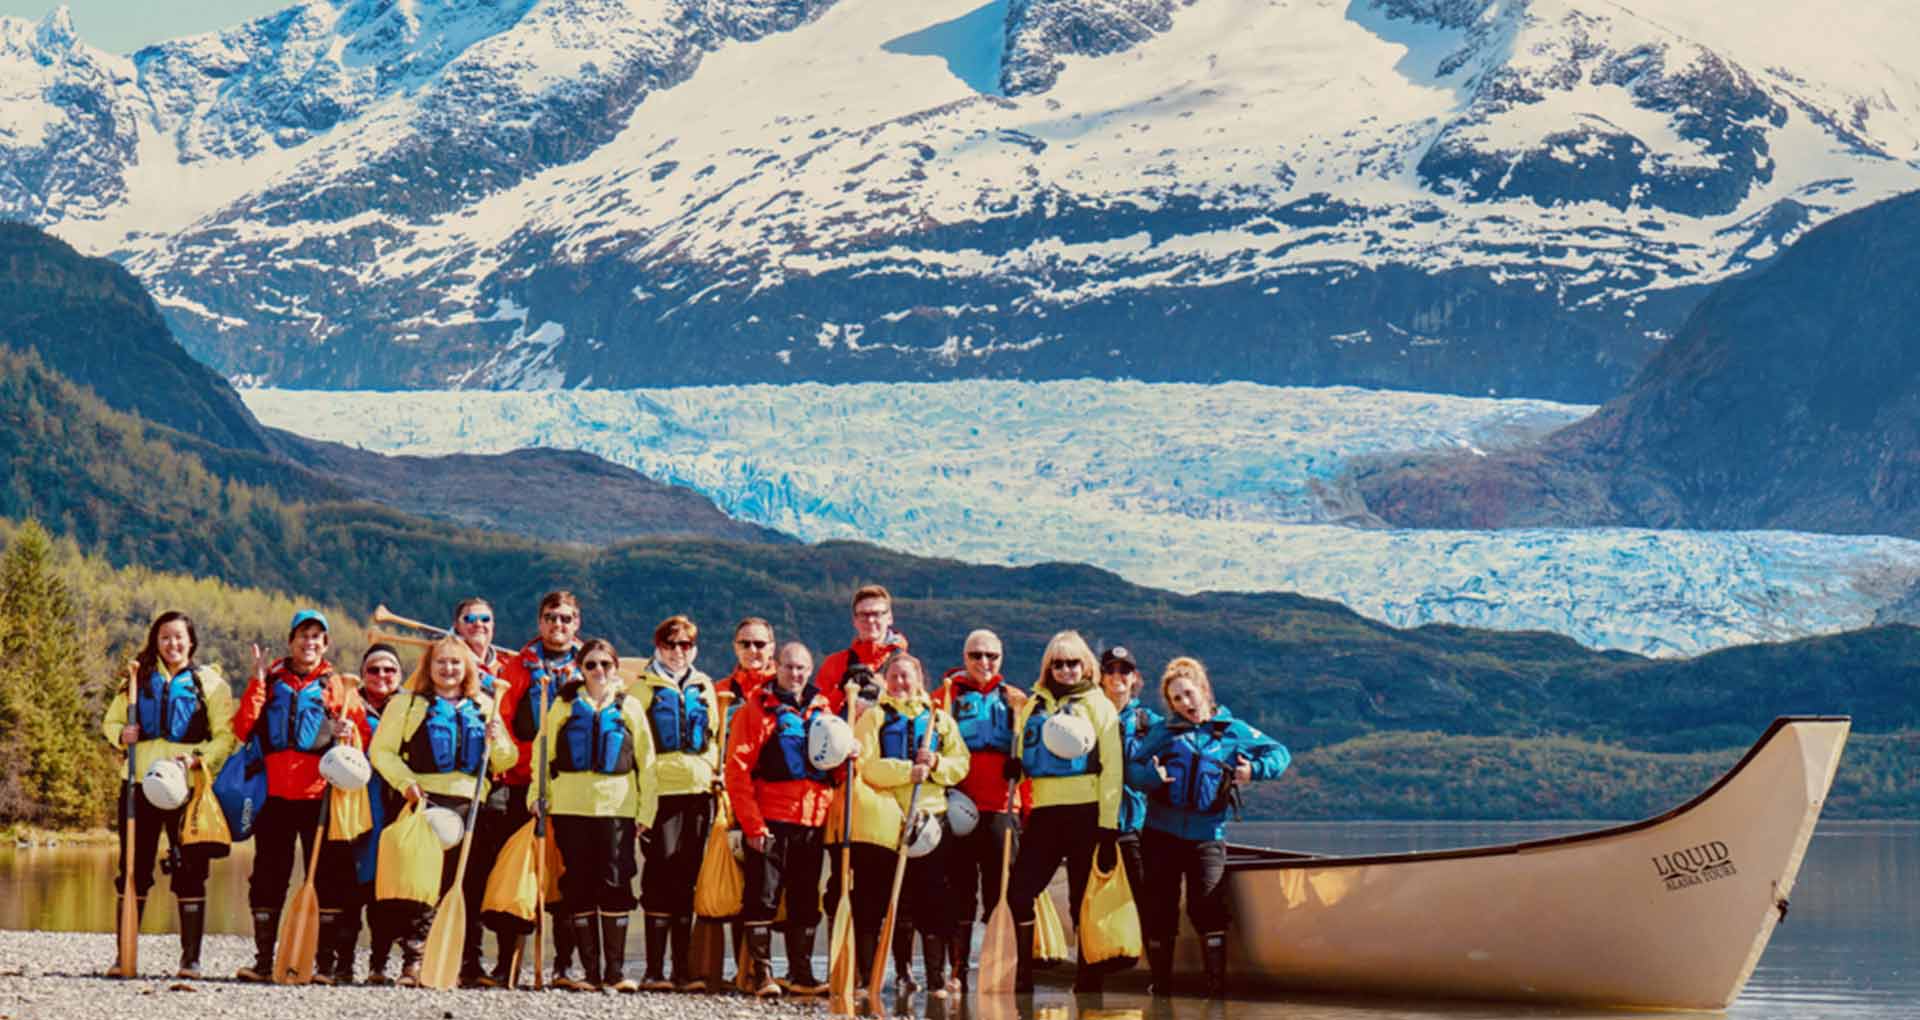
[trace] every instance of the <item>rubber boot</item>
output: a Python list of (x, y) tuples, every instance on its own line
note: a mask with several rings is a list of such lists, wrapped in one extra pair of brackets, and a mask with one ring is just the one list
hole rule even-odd
[(968, 973), (972, 948), (973, 924), (969, 922), (963, 922), (958, 925), (948, 941), (948, 952), (949, 968), (948, 989), (959, 995), (965, 995), (968, 985)]
[(387, 972), (394, 943), (394, 936), (391, 930), (391, 921), (380, 906), (376, 905), (369, 908), (370, 949), (368, 975), (365, 983), (371, 986), (385, 986), (393, 983)]
[(575, 934), (568, 915), (552, 913), (552, 941), (554, 946), (555, 956), (550, 982), (554, 987), (571, 988), (575, 983), (572, 973), (572, 963), (575, 950)]
[(944, 999), (949, 993), (946, 977), (947, 949), (947, 937), (935, 933), (921, 932), (922, 957), (926, 987), (931, 998)]
[(403, 987), (418, 987), (424, 948), (424, 939), (410, 933), (399, 939), (401, 963), (400, 975), (394, 984)]
[(481, 959), (483, 938), (481, 924), (476, 912), (466, 916), (461, 959), (458, 975), (458, 986), (465, 988), (482, 987), (483, 968)]
[[(137, 939), (139, 926), (144, 917), (144, 909), (147, 901), (146, 897), (136, 897), (135, 906), (135, 938)], [(105, 976), (110, 978), (137, 977), (137, 974), (122, 974), (117, 956), (115, 960), (105, 971)], [(121, 906), (124, 902), (124, 895), (116, 896), (115, 917), (116, 953), (120, 931)]]
[[(711, 993), (722, 994), (732, 987), (747, 987), (747, 983), (741, 980), (743, 974), (750, 981), (754, 976), (748, 968), (749, 958), (745, 941), (747, 933), (745, 924), (728, 921), (723, 924), (723, 945), (718, 973), (710, 982), (706, 990)], [(725, 978), (725, 957), (730, 950), (726, 947), (731, 947), (735, 971), (734, 978)]]
[(175, 977), (185, 979), (197, 979), (202, 976), (200, 959), (205, 929), (205, 899), (179, 900), (178, 907), (178, 919), (181, 947), (180, 962)]
[(914, 937), (913, 925), (897, 921), (893, 936), (891, 950), (893, 959), (896, 993), (906, 994), (916, 991), (919, 987), (913, 978), (911, 969)]
[(585, 912), (569, 915), (568, 922), (584, 976), (567, 984), (561, 984), (556, 975), (556, 987), (567, 987), (577, 991), (596, 991), (600, 990), (601, 970), (601, 951), (597, 912)]
[(1034, 989), (1034, 939), (1035, 929), (1034, 922), (1016, 924), (1015, 931), (1016, 969), (1014, 993), (1030, 995)]
[(360, 930), (359, 919), (359, 908), (355, 907), (343, 914), (335, 933), (332, 975), (335, 985), (352, 985), (355, 980), (355, 961)]
[(680, 992), (703, 992), (707, 990), (704, 975), (695, 974), (691, 954), (691, 939), (693, 920), (692, 916), (677, 916), (670, 919), (669, 944), (672, 963), (673, 989)]
[(773, 980), (771, 957), (772, 927), (768, 924), (745, 924), (746, 959), (740, 962), (740, 966), (747, 968), (749, 976), (749, 986), (758, 998), (778, 998), (782, 993), (781, 987)]
[(1202, 944), (1203, 966), (1205, 978), (1205, 993), (1208, 998), (1224, 998), (1226, 994), (1226, 941), (1224, 931), (1203, 935)]
[(522, 939), (521, 935), (495, 931), (498, 957), (492, 971), (481, 978), (481, 987), (500, 988), (513, 987), (516, 982), (516, 967), (515, 954), (519, 952)]
[(787, 960), (787, 972), (783, 987), (791, 994), (803, 996), (815, 996), (824, 994), (828, 991), (826, 983), (817, 978), (811, 970), (816, 933), (815, 927), (788, 924), (783, 932), (784, 944)]
[(256, 958), (251, 966), (241, 968), (236, 974), (236, 979), (243, 982), (258, 983), (271, 983), (274, 953), (279, 923), (279, 910), (256, 910), (252, 912)]
[(319, 911), (311, 984), (329, 986), (334, 983), (332, 974), (337, 933), (340, 922), (340, 911), (323, 909)]
[(1151, 975), (1150, 994), (1159, 997), (1171, 996), (1172, 991), (1171, 981), (1174, 944), (1171, 939), (1148, 939), (1145, 948)]
[(668, 916), (644, 914), (645, 972), (640, 987), (644, 991), (671, 991), (674, 985), (664, 977), (672, 919)]
[(878, 930), (863, 928), (856, 926), (853, 934), (855, 954), (855, 983), (858, 991), (864, 995), (878, 950), (879, 935)]
[(633, 993), (639, 990), (638, 983), (626, 977), (624, 971), (629, 923), (629, 916), (627, 912), (600, 911), (598, 915), (599, 929), (603, 967), (600, 984), (611, 990), (624, 993)]
[(1096, 995), (1103, 991), (1104, 977), (1100, 965), (1087, 962), (1083, 960), (1077, 964), (1074, 978), (1073, 989), (1076, 993)]

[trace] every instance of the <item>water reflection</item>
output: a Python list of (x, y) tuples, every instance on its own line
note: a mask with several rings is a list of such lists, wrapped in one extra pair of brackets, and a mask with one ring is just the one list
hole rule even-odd
[[(1823, 822), (1815, 833), (1792, 897), (1787, 921), (1778, 928), (1744, 993), (1727, 1014), (1733, 1020), (1799, 1020), (1803, 1017), (1920, 1017), (1920, 857), (1920, 823)], [(934, 1020), (1507, 1020), (1522, 1017), (1621, 1017), (1577, 1009), (1286, 996), (1248, 997), (1222, 1003), (1194, 999), (1150, 1000), (1140, 971), (1110, 981), (1107, 995), (1077, 998), (1064, 986), (1069, 970), (1042, 975), (1043, 986), (1031, 1000), (945, 1002), (922, 994), (897, 1003), (901, 1013)], [(0, 848), (0, 929), (111, 931), (114, 906), (114, 848)], [(1593, 827), (1583, 822), (1555, 823), (1368, 823), (1248, 824), (1231, 832), (1235, 840), (1319, 853), (1380, 853), (1499, 843), (1571, 833)], [(209, 883), (209, 930), (234, 934), (247, 932), (246, 887), (252, 848), (243, 844), (227, 859), (215, 863)], [(174, 931), (175, 906), (163, 875), (156, 883), (142, 930), (156, 933)], [(1302, 890), (1301, 895), (1334, 896), (1341, 890)], [(629, 960), (638, 960), (639, 945), (630, 943)]]

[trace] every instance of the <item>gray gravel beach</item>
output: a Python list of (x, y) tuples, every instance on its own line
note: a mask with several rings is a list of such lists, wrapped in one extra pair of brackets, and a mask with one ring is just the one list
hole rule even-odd
[[(209, 978), (186, 983), (171, 977), (178, 955), (178, 941), (173, 935), (143, 935), (139, 943), (140, 979), (122, 980), (101, 977), (116, 951), (111, 934), (0, 931), (0, 1020), (59, 1020), (81, 1017), (187, 1020), (228, 1017), (268, 1020), (296, 1016), (306, 1020), (377, 1016), (384, 1020), (490, 1020), (528, 1015), (536, 1008), (543, 1019), (618, 1017), (626, 1020), (764, 1020), (825, 1016), (824, 999), (760, 1001), (737, 995), (632, 994), (482, 990), (435, 991), (386, 987), (305, 987), (244, 984), (231, 980), (232, 973), (252, 959), (252, 940), (238, 936), (208, 935), (203, 948), (203, 971)], [(360, 973), (364, 976), (365, 950), (361, 952)]]

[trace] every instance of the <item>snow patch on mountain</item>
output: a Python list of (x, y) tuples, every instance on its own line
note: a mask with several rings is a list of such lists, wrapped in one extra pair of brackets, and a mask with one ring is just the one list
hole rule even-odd
[(1920, 580), (1920, 543), (1889, 538), (1633, 530), (1472, 532), (1390, 531), (1341, 526), (1346, 511), (1326, 485), (1357, 455), (1448, 448), (1492, 451), (1523, 443), (1588, 414), (1588, 406), (1349, 389), (1080, 382), (752, 386), (603, 391), (377, 393), (247, 390), (242, 395), (264, 423), (389, 454), (491, 453), (536, 446), (585, 450), (703, 493), (731, 515), (813, 540), (860, 539), (918, 554), (988, 563), (1085, 562), (1171, 590), (1289, 590), (1338, 601), (1400, 627), (1439, 622), (1491, 628), (1552, 630), (1597, 647), (1669, 655), (1862, 627)]

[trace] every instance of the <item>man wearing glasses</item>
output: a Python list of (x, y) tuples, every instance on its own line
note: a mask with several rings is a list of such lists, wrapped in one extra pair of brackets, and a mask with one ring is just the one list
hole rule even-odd
[[(737, 715), (743, 706), (753, 700), (763, 685), (774, 679), (776, 674), (774, 633), (770, 623), (760, 617), (747, 617), (736, 624), (732, 642), (736, 666), (729, 675), (715, 683), (716, 694), (732, 694), (727, 713), (729, 722)], [(730, 917), (726, 922), (725, 944), (739, 947), (736, 919)], [(728, 982), (718, 972), (708, 975), (709, 984), (724, 987)], [(725, 953), (722, 949), (714, 963), (715, 967), (723, 969)], [(738, 831), (740, 824), (736, 807), (733, 827)], [(736, 947), (735, 956), (736, 967), (740, 965), (740, 952)]]
[(862, 702), (876, 702), (879, 696), (877, 674), (884, 662), (893, 655), (907, 651), (907, 639), (893, 629), (891, 595), (885, 587), (876, 584), (863, 586), (855, 592), (852, 601), (852, 621), (855, 637), (850, 647), (826, 657), (816, 675), (816, 685), (827, 698), (831, 712), (836, 715), (844, 714), (844, 684), (851, 678), (862, 684)]
[(971, 758), (968, 774), (954, 789), (973, 801), (980, 819), (971, 833), (956, 839), (949, 861), (957, 873), (951, 884), (956, 897), (953, 916), (959, 919), (948, 943), (951, 990), (965, 992), (974, 922), (998, 903), (1004, 833), (1015, 832), (1014, 853), (1018, 853), (1016, 785), (1008, 780), (1007, 762), (1012, 748), (1013, 722), (1027, 694), (1004, 680), (1001, 671), (1002, 641), (991, 630), (979, 629), (970, 633), (963, 644), (964, 666), (947, 673), (943, 691), (951, 691), (952, 705), (937, 693), (934, 702), (951, 713)]
[[(533, 778), (536, 738), (544, 726), (543, 711), (561, 700), (560, 688), (576, 675), (575, 659), (582, 620), (578, 599), (571, 591), (555, 590), (544, 595), (539, 604), (538, 635), (504, 663), (499, 679), (505, 684), (506, 696), (499, 709), (500, 717), (519, 748), (516, 765), (500, 777), (489, 793), (487, 812), (500, 811), (500, 824), (509, 835), (531, 818), (526, 795)], [(556, 951), (552, 982), (564, 988), (572, 984), (571, 966), (574, 949), (573, 931), (555, 912), (552, 941)], [(505, 986), (512, 961), (503, 952), (488, 983)], [(509, 936), (523, 933), (496, 932), (503, 947), (510, 944)], [(469, 873), (490, 871), (491, 861), (485, 867), (469, 869)]]

